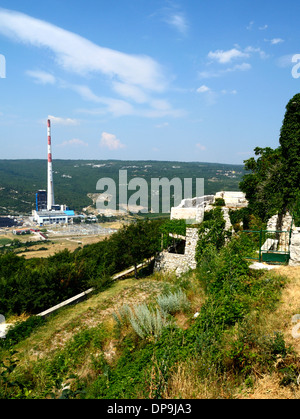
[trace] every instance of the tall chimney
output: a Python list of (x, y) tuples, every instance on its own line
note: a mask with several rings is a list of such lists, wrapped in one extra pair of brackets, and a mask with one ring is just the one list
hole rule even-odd
[(54, 189), (53, 182), (52, 161), (52, 156), (51, 135), (51, 123), (49, 119), (48, 120), (48, 127), (47, 131), (48, 135), (48, 179), (47, 200), (47, 209), (50, 211), (55, 204), (54, 201)]

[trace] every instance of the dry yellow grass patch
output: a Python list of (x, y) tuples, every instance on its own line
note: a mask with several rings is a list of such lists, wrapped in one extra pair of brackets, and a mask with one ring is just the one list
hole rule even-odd
[[(265, 319), (265, 323), (270, 331), (278, 331), (283, 333), (286, 345), (291, 345), (296, 354), (293, 362), (300, 363), (300, 338), (296, 339), (292, 336), (292, 329), (294, 325), (291, 320), (293, 315), (300, 314), (300, 267), (279, 266), (276, 270), (277, 273), (288, 278), (288, 282), (282, 293), (282, 296), (278, 308)], [(245, 391), (242, 396), (236, 396), (239, 398), (266, 399), (296, 399), (300, 398), (300, 387), (294, 386), (284, 386), (280, 385), (281, 376), (278, 369), (274, 373), (265, 375), (257, 380), (253, 389)]]
[(116, 282), (108, 289), (98, 294), (93, 295), (88, 299), (75, 306), (71, 306), (63, 309), (63, 312), (49, 320), (46, 326), (42, 327), (38, 332), (21, 344), (23, 350), (25, 350), (31, 359), (41, 358), (50, 354), (59, 348), (63, 348), (68, 341), (77, 333), (87, 328), (94, 327), (104, 322), (111, 328), (112, 314), (116, 311), (124, 304), (132, 305), (139, 304), (158, 294), (161, 291), (162, 283), (157, 281), (143, 280), (137, 280), (130, 278), (125, 280)]

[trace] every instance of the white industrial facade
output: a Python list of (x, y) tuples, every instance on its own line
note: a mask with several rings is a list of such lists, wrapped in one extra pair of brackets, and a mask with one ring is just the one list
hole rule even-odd
[(61, 211), (33, 211), (33, 221), (35, 221), (39, 226), (44, 225), (63, 224), (68, 224), (69, 218), (70, 218), (65, 212)]

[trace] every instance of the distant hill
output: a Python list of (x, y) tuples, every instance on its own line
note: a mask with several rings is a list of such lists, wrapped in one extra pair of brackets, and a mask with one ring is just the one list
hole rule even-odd
[[(239, 183), (244, 173), (244, 167), (240, 165), (194, 162), (144, 161), (96, 160), (55, 160), (53, 163), (54, 177), (55, 199), (58, 204), (66, 204), (74, 210), (80, 211), (94, 202), (87, 195), (97, 193), (96, 187), (97, 181), (101, 178), (106, 177), (114, 179), (118, 186), (119, 170), (127, 170), (129, 180), (135, 177), (142, 177), (150, 184), (151, 178), (161, 178), (165, 177), (170, 180), (176, 177), (183, 178), (205, 178), (205, 194), (213, 194), (221, 190), (239, 190)], [(47, 189), (47, 160), (0, 160), (0, 214), (29, 214), (35, 206), (35, 194), (38, 189)]]

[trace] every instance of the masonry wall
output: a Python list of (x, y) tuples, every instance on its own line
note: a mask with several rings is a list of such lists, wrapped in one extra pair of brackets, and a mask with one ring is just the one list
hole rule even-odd
[(161, 252), (159, 256), (156, 259), (154, 269), (155, 272), (163, 271), (164, 272), (174, 272), (178, 277), (191, 269), (195, 269), (197, 265), (196, 259), (195, 258), (196, 248), (198, 240), (198, 228), (186, 228), (186, 242), (185, 251), (184, 255), (180, 254), (169, 253), (166, 251)]
[(289, 265), (292, 266), (300, 266), (300, 228), (298, 227), (299, 228), (294, 228), (292, 233), (290, 247), (290, 256)]

